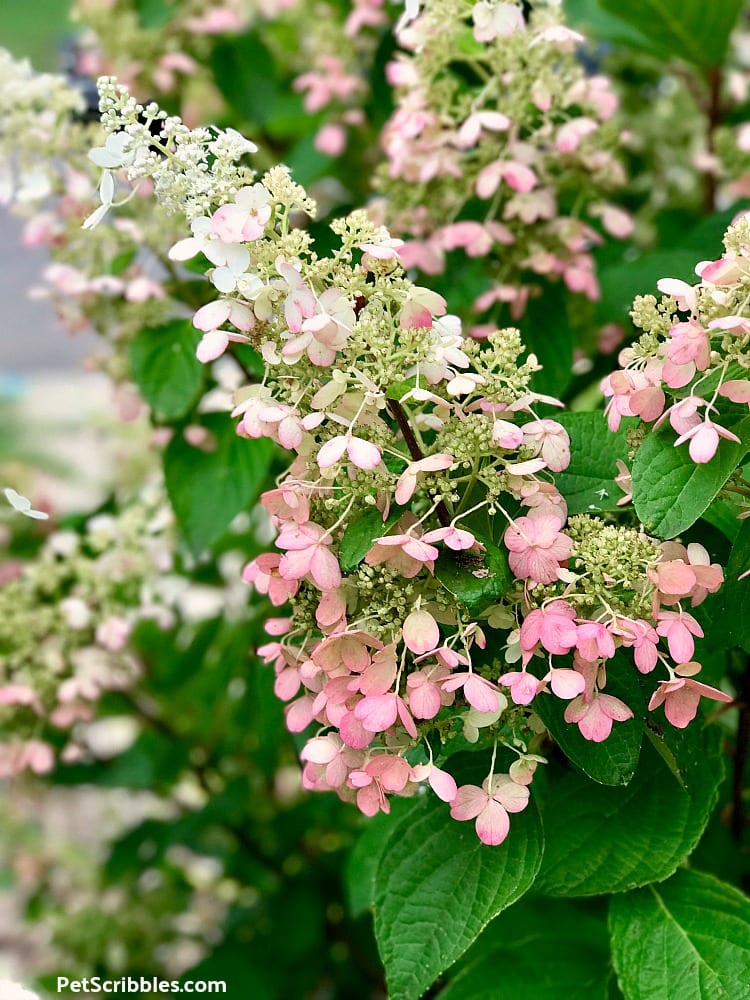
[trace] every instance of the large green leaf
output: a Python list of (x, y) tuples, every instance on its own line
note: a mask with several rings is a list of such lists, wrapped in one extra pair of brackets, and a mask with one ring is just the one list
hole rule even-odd
[(273, 445), (266, 439), (248, 440), (237, 436), (232, 420), (225, 414), (206, 414), (201, 421), (212, 437), (211, 451), (192, 447), (181, 434), (175, 434), (164, 454), (164, 467), (167, 492), (185, 539), (194, 551), (200, 551), (208, 547), (223, 534), (234, 517), (254, 502), (263, 486), (273, 451)]
[(567, 429), (571, 443), (571, 460), (566, 470), (556, 475), (556, 484), (566, 500), (569, 514), (594, 513), (616, 509), (618, 501), (624, 498), (625, 494), (614, 482), (614, 477), (618, 474), (617, 459), (626, 462), (628, 455), (625, 424), (617, 433), (610, 432), (603, 412), (570, 412), (561, 414), (555, 418)]
[(525, 897), (490, 923), (477, 942), (462, 960), (455, 976), (438, 995), (438, 1000), (560, 1000), (606, 1000), (608, 980), (612, 977), (609, 965), (609, 946), (604, 918), (586, 911), (582, 904), (569, 901)]
[(435, 576), (449, 593), (464, 604), (472, 615), (480, 613), (506, 593), (512, 581), (506, 553), (487, 538), (477, 535), (478, 539), (485, 548), (483, 557), (474, 557), (466, 552), (455, 552), (446, 548), (441, 554), (435, 565)]
[(380, 812), (368, 820), (365, 827), (347, 856), (344, 874), (346, 898), (350, 914), (354, 917), (360, 916), (374, 905), (375, 895), (375, 881), (381, 857), (393, 833), (394, 828), (401, 816), (412, 809), (414, 804), (411, 800), (402, 798), (392, 799), (390, 815)]
[[(691, 459), (686, 445), (675, 447), (675, 433), (667, 426), (658, 432), (649, 434), (638, 450), (632, 467), (633, 495), (636, 512), (648, 530), (662, 538), (673, 538), (691, 526), (707, 508), (742, 459), (748, 446), (722, 438), (716, 455), (709, 462), (698, 465)], [(750, 418), (746, 417), (729, 424), (728, 428), (743, 439), (750, 433)]]
[(607, 785), (625, 785), (633, 778), (639, 759), (644, 725), (643, 721), (644, 701), (637, 673), (630, 656), (619, 652), (607, 668), (607, 693), (620, 698), (634, 710), (634, 717), (613, 727), (611, 735), (600, 744), (584, 739), (576, 725), (564, 721), (566, 703), (552, 696), (538, 696), (533, 704), (557, 744), (574, 764), (596, 782)]
[(750, 609), (750, 519), (738, 523), (742, 525), (733, 546), (725, 572), (725, 582), (722, 592), (721, 609), (714, 623), (715, 633), (723, 646), (738, 645), (750, 650), (750, 615), (738, 613), (740, 609)]
[(551, 286), (542, 297), (531, 300), (524, 315), (523, 326), (523, 341), (527, 349), (535, 354), (543, 369), (533, 375), (531, 385), (536, 391), (557, 396), (563, 394), (573, 378), (573, 350), (576, 338), (567, 313), (565, 296), (560, 286)]
[(447, 806), (432, 799), (421, 799), (397, 825), (383, 855), (376, 875), (375, 930), (392, 1000), (417, 1000), (438, 976), (461, 956), (494, 917), (529, 890), (539, 867), (543, 848), (541, 823), (533, 801), (525, 811), (512, 817), (510, 835), (498, 848), (480, 844), (472, 824), (451, 820)]
[(135, 337), (130, 347), (130, 360), (132, 376), (141, 394), (157, 417), (172, 420), (182, 417), (189, 411), (195, 401), (204, 379), (204, 368), (195, 355), (196, 346), (200, 337), (190, 321), (177, 319), (155, 328), (142, 329)]
[(628, 1000), (700, 1000), (718, 998), (729, 1000), (747, 1000), (750, 996), (750, 900), (733, 887), (711, 876), (692, 870), (680, 870), (667, 881), (612, 898), (610, 910), (610, 924), (613, 958), (621, 988)]
[(702, 0), (598, 0), (603, 8), (638, 31), (638, 47), (669, 59), (682, 59), (703, 68), (720, 67), (726, 53), (730, 34), (742, 6), (742, 0), (719, 0), (713, 3)]
[(644, 743), (635, 776), (627, 787), (608, 787), (596, 784), (578, 773), (559, 774), (553, 771), (548, 777), (546, 793), (539, 797), (546, 829), (545, 857), (534, 889), (552, 896), (588, 896), (611, 892), (621, 892), (667, 878), (696, 845), (713, 810), (722, 773), (722, 760), (719, 752), (720, 734), (714, 726), (702, 731), (698, 721), (684, 732), (665, 731), (665, 743), (685, 770), (685, 781), (680, 783), (651, 743)]
[(221, 41), (214, 49), (211, 59), (215, 82), (228, 103), (247, 121), (260, 126), (272, 116), (277, 88), (274, 61), (269, 49), (256, 34), (248, 34), (233, 39)]

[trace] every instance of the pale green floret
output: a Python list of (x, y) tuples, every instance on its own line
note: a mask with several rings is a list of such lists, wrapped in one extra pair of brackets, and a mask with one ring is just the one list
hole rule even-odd
[(575, 572), (585, 574), (585, 591), (593, 596), (604, 597), (612, 609), (632, 614), (634, 607), (645, 613), (650, 605), (651, 588), (644, 588), (644, 567), (656, 562), (660, 555), (659, 542), (634, 528), (607, 524), (601, 519), (587, 515), (578, 515), (570, 518), (565, 532), (575, 541), (570, 566)]
[(417, 595), (424, 595), (424, 580), (420, 578), (418, 583), (405, 579), (385, 565), (371, 566), (361, 563), (354, 575), (358, 597), (357, 606), (352, 616), (362, 623), (369, 633), (390, 640), (394, 629), (394, 622), (402, 623), (411, 610)]
[(743, 216), (728, 228), (724, 236), (723, 242), (727, 252), (731, 254), (736, 254), (747, 259), (748, 249), (750, 246), (750, 220), (747, 216)]
[(656, 353), (659, 345), (659, 338), (667, 338), (669, 330), (676, 321), (673, 315), (676, 309), (676, 303), (673, 298), (666, 296), (659, 301), (652, 295), (636, 296), (630, 315), (635, 326), (639, 329), (645, 331), (645, 335), (633, 344), (631, 350), (640, 352), (642, 356), (647, 357)]

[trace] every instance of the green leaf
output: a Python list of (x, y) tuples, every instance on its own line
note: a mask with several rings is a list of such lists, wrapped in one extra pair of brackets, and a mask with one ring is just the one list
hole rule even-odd
[(263, 488), (274, 447), (267, 439), (248, 440), (237, 436), (232, 420), (225, 414), (207, 414), (200, 421), (213, 437), (213, 450), (205, 451), (191, 446), (180, 433), (175, 434), (165, 451), (164, 466), (167, 492), (183, 534), (190, 547), (196, 552), (206, 549), (223, 534), (234, 517), (253, 503)]
[(274, 62), (268, 47), (253, 33), (221, 42), (213, 50), (211, 61), (215, 82), (228, 103), (248, 122), (261, 126), (272, 116), (277, 86)]
[(403, 513), (400, 509), (391, 512), (388, 518), (384, 521), (381, 512), (373, 508), (356, 517), (348, 524), (341, 541), (338, 555), (342, 573), (352, 573), (363, 560), (372, 546), (375, 539), (386, 534), (388, 530)]
[(644, 743), (635, 776), (626, 788), (597, 785), (578, 773), (559, 774), (553, 771), (546, 779), (547, 789), (540, 799), (547, 837), (544, 860), (534, 889), (552, 896), (585, 896), (624, 891), (669, 877), (697, 843), (715, 805), (723, 769), (720, 747), (721, 737), (717, 727), (702, 729), (697, 721), (684, 732), (666, 731), (663, 739), (684, 771), (684, 788), (649, 742)]
[(151, 29), (163, 28), (175, 15), (175, 4), (169, 0), (135, 0), (135, 6), (138, 16), (138, 20), (142, 28)]
[(412, 376), (407, 379), (401, 380), (389, 386), (386, 392), (386, 398), (400, 401), (405, 395), (416, 387), (418, 383), (417, 376)]
[(439, 995), (437, 1000), (561, 1000), (606, 1000), (608, 981), (611, 974), (609, 966), (609, 946), (604, 919), (587, 912), (582, 905), (566, 901), (525, 897), (490, 923), (474, 946), (461, 961), (461, 968)]
[[(632, 470), (634, 504), (638, 516), (650, 532), (666, 539), (673, 538), (691, 526), (704, 512), (739, 464), (746, 447), (731, 440), (721, 439), (716, 455), (707, 463), (698, 465), (689, 456), (687, 445), (674, 447), (675, 435), (669, 426), (656, 433), (649, 433), (636, 455)], [(746, 417), (729, 425), (728, 429), (741, 437), (750, 433), (750, 418)]]
[(605, 785), (626, 785), (632, 779), (639, 761), (644, 725), (643, 721), (644, 701), (638, 677), (632, 667), (632, 658), (619, 652), (607, 666), (607, 693), (620, 698), (634, 710), (634, 717), (613, 727), (611, 735), (604, 742), (596, 743), (585, 739), (576, 725), (564, 721), (565, 703), (556, 697), (540, 696), (535, 700), (534, 706), (555, 741), (574, 765), (595, 781)]
[(598, 0), (604, 9), (624, 21), (638, 32), (638, 46), (644, 50), (669, 59), (681, 59), (703, 68), (712, 68), (720, 66), (727, 51), (730, 35), (742, 6), (742, 0), (724, 0), (710, 4), (702, 0)]
[(750, 995), (750, 900), (733, 887), (709, 875), (693, 870), (681, 870), (665, 882), (612, 898), (610, 908), (610, 926), (613, 958), (621, 989), (629, 1000), (699, 1000), (724, 997), (728, 1000), (746, 1000)]
[(657, 294), (656, 286), (659, 279), (665, 277), (679, 278), (691, 284), (696, 283), (695, 263), (706, 255), (706, 247), (715, 246), (719, 251), (723, 234), (736, 213), (736, 209), (714, 213), (691, 228), (686, 228), (683, 219), (677, 232), (662, 234), (660, 246), (650, 250), (639, 250), (631, 245), (609, 244), (594, 253), (602, 296), (597, 305), (596, 315), (602, 323), (615, 321), (629, 323), (629, 315), (635, 296), (650, 293)]
[(395, 828), (376, 875), (375, 932), (392, 1000), (417, 1000), (438, 975), (466, 951), (490, 920), (524, 894), (532, 884), (540, 863), (543, 846), (541, 823), (533, 801), (525, 811), (512, 817), (510, 834), (504, 843), (495, 848), (480, 844), (472, 824), (451, 820), (447, 805), (426, 798), (418, 801)]
[(543, 369), (532, 376), (531, 385), (535, 391), (559, 397), (569, 385), (573, 376), (573, 352), (575, 337), (567, 313), (564, 292), (557, 286), (552, 286), (539, 298), (531, 299), (524, 314), (523, 342), (528, 351), (534, 353)]
[(741, 526), (733, 546), (725, 573), (725, 583), (721, 591), (723, 595), (720, 612), (714, 622), (715, 633), (717, 637), (721, 636), (721, 646), (738, 645), (750, 650), (750, 615), (738, 613), (739, 609), (750, 609), (750, 575), (740, 578), (750, 570), (750, 519), (738, 522)]
[(141, 394), (157, 416), (169, 420), (175, 420), (185, 415), (191, 408), (203, 384), (204, 368), (194, 354), (200, 335), (189, 320), (174, 320), (159, 327), (143, 329), (136, 336), (131, 345), (130, 352), (131, 372)]
[(449, 593), (464, 604), (471, 615), (479, 614), (505, 594), (512, 582), (507, 557), (504, 551), (488, 539), (475, 533), (477, 539), (485, 548), (484, 557), (475, 557), (467, 552), (454, 552), (445, 548), (441, 553), (435, 565), (435, 576)]
[(381, 857), (392, 835), (398, 819), (413, 808), (413, 804), (410, 800), (401, 798), (392, 800), (390, 815), (380, 812), (370, 819), (347, 856), (345, 868), (345, 890), (349, 913), (356, 918), (364, 913), (374, 905), (375, 895), (375, 881)]
[(616, 433), (610, 432), (603, 411), (589, 413), (583, 412), (563, 413), (554, 418), (568, 430), (571, 443), (571, 458), (569, 466), (564, 472), (556, 474), (556, 484), (566, 500), (569, 514), (593, 513), (617, 509), (617, 504), (625, 495), (623, 491), (613, 480), (618, 473), (616, 461), (627, 461), (628, 451), (625, 425)]

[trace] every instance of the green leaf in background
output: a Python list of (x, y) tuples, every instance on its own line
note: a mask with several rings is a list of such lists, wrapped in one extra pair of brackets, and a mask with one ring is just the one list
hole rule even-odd
[(217, 86), (231, 107), (241, 115), (243, 120), (255, 125), (262, 125), (272, 116), (277, 88), (274, 60), (268, 47), (254, 34), (249, 34), (221, 42), (214, 48), (211, 58), (211, 65)]
[(607, 692), (620, 698), (634, 710), (634, 717), (613, 727), (611, 735), (600, 744), (584, 739), (576, 725), (564, 721), (565, 703), (553, 696), (538, 696), (533, 705), (555, 741), (574, 765), (595, 781), (605, 785), (626, 785), (632, 778), (638, 764), (644, 727), (643, 714), (645, 707), (637, 672), (629, 655), (619, 651), (607, 667)]
[(176, 14), (176, 4), (167, 0), (135, 0), (135, 6), (138, 16), (138, 20), (141, 27), (147, 29), (156, 29), (164, 27)]
[(571, 443), (571, 459), (568, 468), (563, 472), (556, 475), (556, 484), (565, 498), (570, 515), (599, 512), (617, 509), (617, 504), (626, 494), (615, 484), (614, 478), (618, 473), (617, 460), (627, 461), (628, 452), (625, 424), (617, 433), (610, 432), (603, 411), (593, 412), (563, 412), (554, 418), (567, 429)]
[(464, 604), (472, 615), (479, 614), (506, 593), (512, 581), (506, 553), (487, 538), (475, 535), (485, 549), (484, 557), (474, 557), (465, 551), (457, 553), (447, 549), (443, 550), (435, 566), (435, 576), (449, 593)]
[(388, 518), (384, 521), (381, 512), (373, 508), (360, 515), (353, 518), (348, 525), (340, 543), (338, 555), (342, 573), (352, 573), (363, 560), (377, 538), (385, 535), (402, 513), (402, 509), (397, 509), (391, 512)]
[[(717, 453), (708, 463), (698, 465), (689, 456), (687, 444), (675, 448), (675, 434), (668, 426), (655, 433), (649, 433), (636, 455), (632, 468), (633, 496), (636, 512), (647, 529), (661, 538), (673, 538), (688, 528), (701, 516), (740, 462), (747, 446), (724, 439), (720, 441)], [(744, 439), (750, 432), (750, 417), (728, 424), (728, 429)]]
[(714, 622), (715, 635), (721, 638), (721, 645), (739, 645), (750, 651), (750, 615), (739, 613), (741, 609), (750, 609), (750, 575), (739, 578), (750, 571), (750, 519), (738, 522), (741, 526), (733, 546), (725, 572), (725, 582), (721, 592), (721, 610)]
[(476, 943), (460, 962), (460, 969), (438, 996), (438, 1000), (561, 1000), (607, 1000), (608, 981), (611, 977), (608, 937), (604, 917), (590, 913), (581, 905), (567, 901), (525, 897), (490, 923)]
[(625, 22), (638, 32), (638, 47), (668, 59), (680, 59), (705, 69), (720, 66), (727, 51), (730, 35), (742, 7), (742, 0), (719, 0), (713, 3), (702, 0), (598, 0), (603, 9)]
[(706, 256), (707, 248), (714, 248), (717, 257), (721, 250), (723, 234), (738, 210), (737, 206), (729, 210), (715, 213), (692, 227), (684, 217), (670, 221), (669, 228), (665, 225), (659, 235), (659, 245), (653, 249), (642, 250), (629, 245), (611, 243), (594, 252), (601, 291), (601, 297), (597, 305), (596, 314), (601, 323), (616, 322), (629, 323), (629, 315), (636, 295), (657, 294), (657, 281), (663, 277), (678, 278), (692, 284), (696, 284), (695, 264)]
[(525, 348), (535, 355), (543, 369), (532, 376), (531, 385), (535, 391), (559, 397), (565, 392), (573, 377), (573, 352), (575, 337), (567, 314), (565, 294), (558, 286), (551, 286), (542, 297), (531, 299), (524, 315), (522, 335)]
[(159, 327), (142, 329), (135, 337), (130, 347), (130, 362), (132, 376), (142, 396), (157, 416), (169, 420), (175, 420), (185, 415), (191, 408), (203, 384), (204, 378), (204, 367), (196, 358), (195, 351), (200, 335), (189, 320), (175, 319)]
[(703, 1000), (708, 997), (729, 1000), (746, 1000), (750, 995), (750, 901), (733, 887), (711, 876), (692, 870), (681, 870), (665, 882), (612, 898), (610, 906), (610, 926), (613, 958), (620, 985), (628, 1000)]
[(222, 535), (234, 517), (254, 502), (264, 485), (274, 447), (267, 439), (247, 440), (236, 435), (234, 424), (227, 414), (206, 414), (201, 422), (211, 436), (213, 450), (207, 451), (191, 446), (179, 432), (175, 434), (165, 451), (164, 466), (167, 492), (182, 532), (192, 550), (199, 552), (207, 548)]
[(510, 836), (496, 848), (479, 843), (472, 822), (460, 823), (450, 818), (447, 804), (421, 798), (394, 829), (376, 874), (375, 932), (389, 987), (389, 996), (396, 1000), (417, 1000), (441, 972), (454, 963), (476, 939), (489, 921), (529, 890), (540, 864), (544, 844), (540, 819), (533, 800), (525, 811), (512, 817)]
[(720, 753), (720, 733), (715, 726), (702, 730), (698, 721), (684, 732), (665, 732), (665, 742), (686, 770), (686, 787), (680, 784), (651, 744), (644, 743), (638, 768), (630, 784), (622, 789), (597, 785), (579, 773), (549, 773), (546, 793), (539, 796), (546, 834), (545, 856), (534, 889), (551, 896), (585, 896), (624, 891), (667, 878), (696, 845), (715, 805), (723, 769)]
[(387, 815), (381, 812), (368, 820), (365, 827), (347, 856), (344, 876), (346, 896), (349, 912), (354, 917), (360, 916), (374, 905), (375, 893), (375, 881), (381, 857), (393, 833), (394, 828), (402, 814), (413, 809), (413, 802), (403, 798), (394, 798), (391, 803), (391, 812)]

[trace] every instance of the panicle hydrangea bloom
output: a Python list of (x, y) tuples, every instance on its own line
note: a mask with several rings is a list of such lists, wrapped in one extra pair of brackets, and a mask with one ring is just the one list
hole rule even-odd
[(669, 277), (658, 281), (661, 300), (649, 295), (636, 299), (632, 313), (634, 323), (644, 334), (619, 354), (620, 369), (603, 379), (602, 388), (608, 399), (607, 410), (610, 429), (617, 430), (623, 417), (637, 417), (656, 428), (668, 422), (673, 432), (675, 447), (684, 448), (695, 464), (709, 463), (722, 448), (722, 441), (739, 442), (739, 437), (732, 428), (748, 417), (750, 399), (750, 219), (742, 215), (729, 228), (724, 238), (725, 252), (718, 260), (700, 262), (695, 269), (701, 280), (695, 285)]
[[(483, 343), (465, 336), (441, 295), (416, 285), (405, 276), (398, 242), (359, 211), (333, 223), (334, 249), (318, 257), (309, 233), (289, 225), (293, 212), (313, 212), (311, 201), (283, 167), (272, 168), (258, 180), (242, 175), (197, 215), (190, 192), (194, 155), (183, 162), (172, 137), (181, 131), (173, 121), (161, 136), (140, 133), (132, 101), (123, 89), (103, 80), (105, 120), (111, 136), (133, 135), (139, 144), (171, 155), (141, 155), (132, 181), (158, 174), (153, 187), (172, 206), (179, 202), (193, 229), (170, 252), (178, 263), (201, 254), (217, 295), (196, 312), (193, 322), (204, 335), (197, 355), (208, 364), (240, 342), (255, 349), (264, 361), (263, 379), (237, 389), (234, 412), (240, 437), (270, 439), (290, 453), (288, 469), (261, 499), (276, 529), (278, 554), (263, 554), (246, 567), (244, 577), (278, 606), (291, 599), (292, 617), (268, 621), (269, 641), (258, 652), (273, 668), (291, 732), (315, 728), (302, 753), (306, 788), (333, 790), (368, 814), (389, 810), (390, 795), (414, 795), (424, 781), (449, 803), (456, 819), (475, 819), (479, 838), (497, 844), (508, 834), (508, 814), (524, 808), (541, 738), (533, 700), (549, 694), (569, 702), (567, 716), (588, 739), (600, 741), (633, 710), (606, 691), (608, 669), (649, 673), (659, 661), (671, 682), (691, 655), (699, 627), (682, 602), (697, 603), (721, 581), (702, 553), (667, 552), (644, 534), (581, 515), (566, 522), (566, 504), (554, 484), (554, 473), (567, 467), (570, 443), (562, 423), (539, 415), (537, 404), (558, 402), (531, 389), (537, 359), (524, 359), (518, 330), (494, 330)], [(484, 785), (458, 788), (442, 764), (455, 737), (508, 748), (524, 764), (496, 774), (495, 755)], [(240, 248), (231, 287), (226, 287), (224, 259), (231, 248)], [(508, 664), (521, 660), (521, 670), (506, 670), (497, 653), (505, 634)], [(619, 647), (635, 650), (633, 658), (610, 663)], [(229, 180), (228, 161), (214, 168)], [(664, 562), (689, 564), (687, 573)]]
[[(0, 776), (6, 777), (27, 769), (42, 774), (53, 768), (56, 754), (46, 735), (56, 731), (68, 732), (78, 723), (91, 721), (98, 701), (106, 691), (130, 689), (140, 672), (139, 663), (128, 648), (128, 639), (137, 622), (149, 618), (166, 628), (175, 620), (175, 610), (169, 593), (172, 564), (172, 517), (161, 490), (147, 490), (118, 515), (99, 514), (90, 519), (81, 534), (68, 530), (52, 532), (35, 558), (26, 562), (4, 559), (0, 562), (0, 711), (3, 721), (3, 738), (0, 744)], [(64, 759), (74, 759), (80, 751), (73, 731), (62, 753)]]
[(601, 199), (624, 182), (623, 170), (613, 155), (614, 127), (606, 124), (618, 105), (606, 76), (587, 76), (574, 51), (583, 38), (563, 25), (557, 4), (536, 3), (528, 21), (516, 2), (467, 4), (459, 0), (434, 0), (397, 34), (401, 50), (386, 71), (396, 93), (396, 109), (383, 130), (382, 144), (389, 162), (379, 172), (379, 186), (385, 197), (382, 210), (391, 228), (409, 239), (400, 255), (405, 264), (438, 275), (446, 268), (446, 254), (460, 248), (469, 258), (481, 258), (491, 283), (474, 302), (476, 312), (486, 313), (498, 304), (507, 304), (514, 319), (522, 315), (530, 295), (538, 294), (542, 282), (561, 279), (569, 290), (596, 300), (599, 294), (590, 248), (602, 241), (599, 226), (616, 237), (627, 236), (633, 226), (626, 212)]

